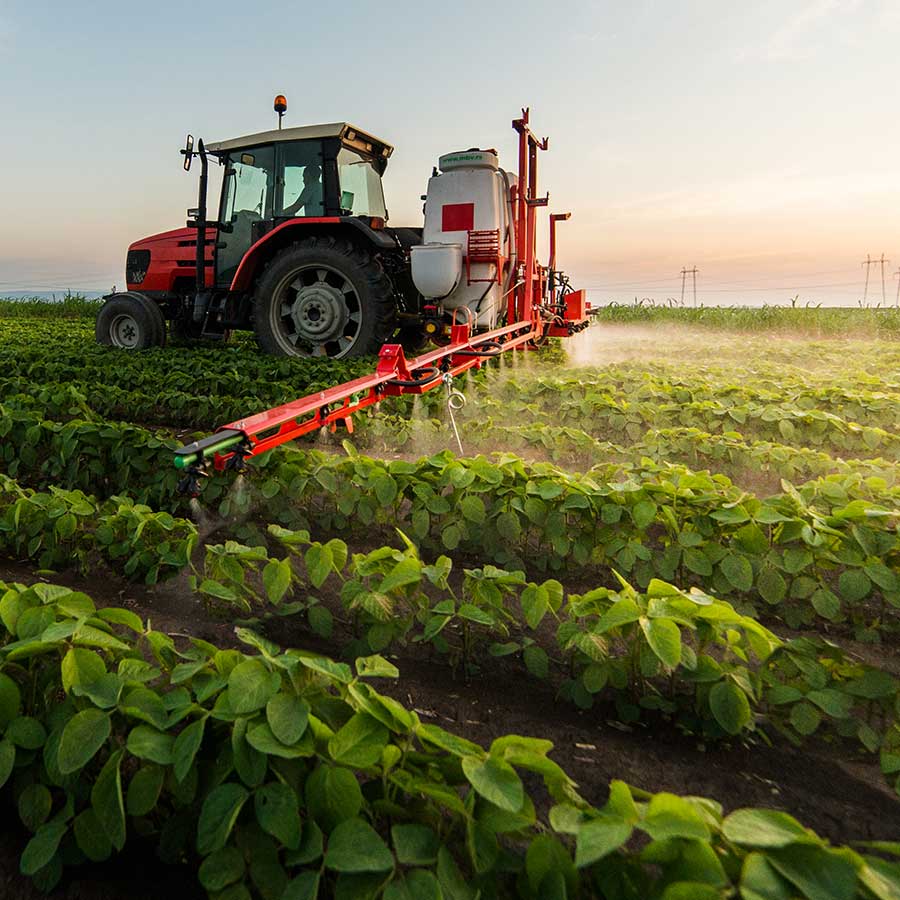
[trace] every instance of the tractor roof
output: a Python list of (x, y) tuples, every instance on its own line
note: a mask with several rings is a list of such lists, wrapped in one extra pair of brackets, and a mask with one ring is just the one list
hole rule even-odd
[(206, 150), (212, 153), (221, 153), (236, 149), (240, 149), (280, 142), (330, 138), (340, 138), (348, 147), (388, 158), (393, 151), (393, 146), (348, 123), (329, 123), (324, 124), (271, 130), (212, 143), (206, 145)]

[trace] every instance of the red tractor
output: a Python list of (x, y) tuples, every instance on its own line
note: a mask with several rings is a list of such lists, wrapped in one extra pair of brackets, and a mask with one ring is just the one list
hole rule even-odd
[[(583, 292), (570, 292), (565, 277), (534, 262), (534, 208), (548, 202), (536, 196), (537, 151), (548, 146), (529, 132), (527, 111), (513, 123), (520, 134), (519, 178), (501, 169), (495, 151), (472, 149), (442, 156), (427, 187), (424, 228), (388, 227), (381, 177), (393, 150), (391, 145), (346, 122), (281, 129), (286, 101), (276, 97), (280, 128), (207, 145), (189, 136), (183, 152), (185, 170), (199, 156), (201, 167), (198, 207), (188, 211), (187, 227), (148, 237), (131, 245), (126, 260), (127, 291), (108, 296), (97, 317), (96, 338), (102, 343), (133, 351), (164, 344), (167, 331), (188, 339), (224, 339), (232, 329), (252, 329), (262, 350), (285, 356), (351, 357), (377, 353), (392, 337), (409, 348), (448, 341), (453, 323), (465, 321), (475, 334), (534, 315), (557, 333), (586, 327)], [(209, 157), (225, 168), (217, 218), (206, 217)]]

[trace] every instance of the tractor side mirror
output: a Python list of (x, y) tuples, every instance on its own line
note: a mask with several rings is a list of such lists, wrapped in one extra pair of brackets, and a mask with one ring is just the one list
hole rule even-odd
[(181, 152), (184, 157), (184, 161), (183, 166), (185, 171), (190, 171), (193, 156), (194, 138), (192, 134), (187, 134), (185, 147)]

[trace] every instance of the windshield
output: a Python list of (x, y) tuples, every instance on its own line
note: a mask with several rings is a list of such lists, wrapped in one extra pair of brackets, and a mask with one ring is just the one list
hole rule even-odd
[(230, 282), (242, 258), (251, 245), (260, 235), (258, 223), (271, 217), (275, 182), (274, 175), (274, 149), (270, 146), (232, 152), (227, 158), (220, 215), (220, 221), (226, 226), (219, 234), (216, 259), (217, 283)]
[(241, 151), (230, 155), (227, 161), (226, 182), (223, 198), (222, 220), (231, 223), (240, 212), (255, 214), (257, 218), (271, 217), (272, 197), (274, 182), (274, 151), (272, 147), (261, 147), (246, 151)]
[(381, 178), (370, 159), (365, 157), (353, 150), (342, 148), (337, 157), (339, 171), (340, 203), (343, 215), (360, 215), (387, 218)]

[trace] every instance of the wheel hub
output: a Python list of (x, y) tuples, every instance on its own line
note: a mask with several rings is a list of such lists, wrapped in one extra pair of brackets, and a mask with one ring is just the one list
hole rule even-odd
[(336, 288), (323, 282), (318, 282), (313, 285), (304, 287), (299, 291), (291, 307), (290, 316), (296, 328), (299, 339), (315, 343), (323, 343), (334, 340), (342, 336), (349, 317), (348, 311), (343, 294)]
[(120, 314), (114, 318), (110, 328), (110, 333), (113, 345), (119, 348), (128, 349), (132, 349), (137, 345), (139, 338), (139, 327), (135, 319), (130, 314)]

